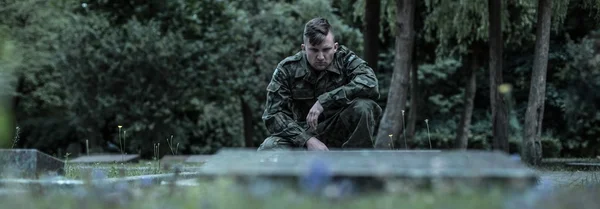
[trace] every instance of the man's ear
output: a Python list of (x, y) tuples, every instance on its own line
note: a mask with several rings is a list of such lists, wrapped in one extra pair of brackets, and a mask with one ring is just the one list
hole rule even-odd
[(303, 44), (301, 44), (301, 50), (304, 51), (305, 49), (305, 45)]
[(338, 42), (335, 42), (334, 45), (334, 52), (336, 52), (338, 48)]

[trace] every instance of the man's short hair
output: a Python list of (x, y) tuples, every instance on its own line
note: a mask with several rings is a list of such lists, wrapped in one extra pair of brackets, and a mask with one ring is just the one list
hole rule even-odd
[[(303, 40), (309, 39), (308, 40), (311, 45), (318, 45), (322, 43), (325, 39), (329, 32), (331, 31), (333, 36), (333, 31), (327, 19), (321, 17), (317, 17), (317, 18), (312, 19), (305, 24), (305, 26), (303, 36)], [(334, 39), (335, 41), (335, 37), (334, 35)]]

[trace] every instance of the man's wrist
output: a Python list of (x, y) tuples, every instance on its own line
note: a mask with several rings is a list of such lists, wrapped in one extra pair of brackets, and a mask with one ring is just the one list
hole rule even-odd
[(331, 101), (330, 96), (330, 95), (326, 93), (324, 94), (323, 94), (317, 97), (317, 101), (325, 110), (325, 107), (329, 106), (329, 102)]
[(295, 137), (295, 139), (293, 140), (296, 145), (300, 147), (305, 147), (308, 140), (314, 136), (311, 135), (306, 132), (302, 132), (302, 133)]

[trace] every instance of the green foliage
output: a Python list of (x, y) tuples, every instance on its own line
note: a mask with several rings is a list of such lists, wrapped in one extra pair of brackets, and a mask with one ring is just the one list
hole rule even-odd
[[(431, 41), (434, 39), (440, 41), (442, 46), (449, 46), (455, 44), (457, 48), (450, 47), (448, 52), (452, 53), (455, 49), (461, 53), (465, 53), (468, 47), (473, 41), (487, 39), (487, 34), (488, 28), (487, 23), (488, 19), (487, 12), (480, 12), (487, 10), (487, 0), (481, 0), (472, 2), (460, 1), (425, 1), (429, 13), (425, 21), (425, 30), (429, 35), (425, 37)], [(442, 48), (442, 54), (446, 54)]]
[(591, 34), (593, 36), (585, 37), (579, 41), (574, 41), (567, 37), (568, 41), (561, 53), (557, 53), (556, 57), (556, 61), (560, 66), (554, 74), (548, 76), (557, 81), (554, 85), (556, 90), (550, 92), (551, 104), (562, 112), (566, 121), (566, 132), (563, 136), (567, 139), (564, 143), (567, 149), (581, 149), (585, 155), (597, 155), (600, 151), (597, 147), (600, 142), (600, 115), (597, 110), (600, 108), (600, 94), (598, 90), (600, 87), (600, 53), (597, 47), (597, 35)]
[[(62, 61), (55, 67), (64, 71), (65, 86), (70, 99), (69, 107), (71, 124), (76, 124), (81, 138), (88, 138), (93, 141), (111, 140), (116, 143), (117, 125), (123, 125), (131, 137), (127, 152), (140, 152), (146, 155), (152, 152), (154, 142), (166, 144), (165, 139), (174, 134), (181, 147), (188, 147), (192, 144), (208, 141), (228, 140), (222, 144), (236, 144), (230, 140), (240, 133), (240, 127), (234, 125), (218, 128), (224, 134), (209, 139), (207, 132), (212, 129), (198, 130), (208, 114), (214, 114), (231, 109), (226, 104), (224, 108), (217, 108), (207, 113), (205, 104), (200, 101), (222, 98), (227, 91), (223, 92), (224, 86), (217, 84), (225, 78), (219, 76), (220, 67), (213, 67), (224, 54), (214, 53), (225, 40), (221, 38), (225, 30), (219, 29), (222, 25), (215, 24), (215, 32), (209, 32), (197, 39), (185, 39), (183, 34), (176, 31), (161, 32), (161, 23), (153, 20), (142, 22), (133, 19), (122, 25), (112, 26), (101, 16), (89, 13), (85, 18), (74, 15), (73, 24), (81, 27), (64, 27), (60, 42), (59, 56)], [(217, 16), (232, 22), (226, 14)], [(213, 23), (205, 21), (209, 31)], [(223, 115), (236, 116), (230, 111)]]
[(585, 15), (583, 14), (569, 14), (569, 8), (574, 6), (575, 7), (584, 8), (589, 11), (588, 15), (595, 20), (600, 20), (600, 0), (587, 0), (577, 1), (573, 2), (568, 0), (553, 0), (552, 15), (553, 13), (552, 20), (552, 26), (554, 30), (558, 31), (561, 26), (562, 26), (568, 15)]
[[(293, 4), (281, 1), (272, 2), (262, 1), (251, 3), (244, 1), (233, 1), (232, 5), (237, 6), (236, 11), (237, 21), (233, 23), (228, 31), (228, 37), (235, 37), (234, 43), (227, 48), (223, 48), (224, 60), (230, 60), (231, 62), (218, 63), (223, 66), (223, 72), (228, 79), (224, 83), (234, 94), (247, 102), (253, 110), (256, 134), (254, 140), (255, 144), (261, 143), (267, 134), (260, 117), (264, 109), (265, 89), (275, 67), (282, 59), (299, 51), (302, 43), (302, 30), (306, 22), (314, 17), (321, 16), (329, 20), (336, 34), (336, 38), (339, 43), (346, 45), (357, 53), (362, 53), (362, 36), (360, 29), (352, 28), (338, 16), (334, 14), (334, 9), (328, 1), (316, 0), (302, 0)], [(255, 5), (263, 5), (259, 8)], [(240, 69), (234, 71), (228, 69)]]
[(561, 140), (557, 138), (553, 135), (547, 134), (541, 137), (542, 149), (543, 157), (546, 158), (554, 158), (561, 157), (562, 153), (563, 147)]
[[(260, 116), (263, 110), (266, 86), (277, 63), (284, 58), (300, 50), (302, 28), (305, 22), (316, 16), (326, 16), (333, 25), (340, 43), (348, 46), (358, 54), (362, 53), (362, 20), (365, 0), (306, 0), (298, 1), (264, 0), (255, 1), (175, 0), (132, 1), (98, 0), (91, 1), (59, 0), (41, 4), (36, 0), (0, 0), (0, 82), (1, 92), (13, 97), (16, 107), (14, 115), (23, 132), (19, 147), (38, 148), (51, 154), (73, 143), (83, 144), (89, 138), (93, 151), (107, 151), (107, 141), (118, 144), (118, 124), (127, 131), (126, 152), (151, 155), (155, 143), (161, 143), (161, 153), (168, 153), (166, 139), (173, 134), (175, 143), (180, 143), (179, 153), (211, 153), (222, 147), (241, 146), (244, 139), (242, 103), (249, 105), (253, 125), (252, 138), (256, 147), (267, 135)], [(598, 92), (598, 65), (590, 62), (596, 60), (597, 50), (592, 47), (598, 36), (580, 40), (583, 35), (598, 27), (593, 14), (599, 14), (598, 0), (587, 0), (577, 3), (562, 0), (555, 3), (546, 103), (543, 132), (552, 140), (544, 140), (545, 156), (555, 156), (559, 149), (562, 154), (592, 155), (597, 152), (600, 115), (596, 114)], [(462, 93), (464, 84), (463, 59), (471, 44), (476, 43), (485, 48), (488, 34), (487, 1), (451, 1), (427, 0), (418, 3), (417, 19), (424, 21), (423, 30), (418, 29), (416, 60), (422, 100), (417, 118), (417, 139), (412, 146), (429, 148), (424, 120), (429, 118), (434, 147), (451, 147), (462, 108)], [(505, 80), (514, 86), (511, 96), (511, 151), (516, 151), (528, 94), (534, 46), (537, 0), (518, 0), (505, 2), (502, 12), (505, 47)], [(395, 20), (395, 0), (381, 0), (381, 38), (384, 45), (381, 49), (378, 75), (382, 97), (379, 103), (384, 105), (394, 63), (393, 37)], [(491, 141), (491, 129), (489, 121), (489, 94), (487, 73), (479, 73), (469, 144), (471, 148), (489, 149)], [(572, 35), (573, 40), (564, 38), (563, 34)], [(485, 60), (479, 64), (485, 69)]]
[(20, 112), (19, 115), (24, 114), (30, 116), (44, 114), (52, 110), (59, 110), (64, 108), (64, 94), (61, 88), (60, 79), (61, 75), (59, 71), (52, 68), (56, 60), (54, 52), (54, 48), (57, 44), (57, 38), (60, 33), (60, 25), (67, 23), (65, 19), (66, 15), (61, 8), (45, 5), (40, 5), (35, 1), (28, 0), (24, 1), (5, 1), (7, 5), (6, 9), (2, 14), (1, 22), (11, 28), (10, 34), (14, 39), (14, 46), (13, 57), (21, 60), (14, 70), (15, 77), (19, 79), (18, 84), (20, 88), (15, 96), (20, 100), (19, 105), (23, 107), (24, 112)]
[(561, 57), (566, 63), (553, 77), (559, 80), (564, 80), (568, 81), (567, 92), (564, 103), (564, 108), (567, 113), (572, 114), (578, 112), (590, 112), (596, 110), (600, 96), (597, 91), (600, 87), (600, 51), (598, 51), (596, 46), (597, 40), (588, 38), (584, 38), (578, 43), (569, 39), (565, 49), (564, 57)]
[(192, 143), (190, 148), (192, 153), (213, 153), (223, 147), (237, 147), (242, 146), (243, 138), (244, 137), (241, 130), (243, 128), (239, 106), (231, 105), (240, 103), (236, 97), (219, 103), (212, 102), (202, 106), (204, 107), (201, 118), (198, 121), (197, 127), (193, 127), (192, 132), (192, 136), (197, 136), (196, 140)]
[(448, 58), (449, 59), (439, 60), (432, 64), (425, 64), (419, 65), (418, 74), (418, 78), (421, 83), (426, 86), (433, 85), (439, 82), (442, 82), (448, 79), (452, 74), (456, 73), (459, 68), (462, 67), (461, 61), (456, 59)]
[(11, 116), (12, 112), (8, 109), (7, 105), (9, 100), (9, 95), (3, 95), (7, 92), (12, 92), (12, 86), (10, 82), (12, 76), (12, 72), (15, 62), (11, 60), (13, 57), (11, 55), (14, 49), (14, 46), (8, 35), (8, 30), (6, 26), (0, 24), (0, 93), (0, 147), (4, 148), (9, 146), (11, 141), (11, 128), (12, 124), (11, 122), (12, 118)]
[(440, 120), (444, 118), (458, 118), (455, 109), (461, 106), (462, 102), (462, 91), (464, 88), (456, 82), (460, 76), (457, 72), (462, 66), (461, 61), (449, 58), (444, 60), (440, 59), (431, 64), (423, 64), (419, 66), (418, 75), (419, 84), (422, 90), (421, 95), (426, 102), (424, 108), (421, 108), (421, 114), (431, 117), (436, 116), (435, 118), (430, 118), (431, 121)]
[[(396, 14), (396, 4), (395, 0), (380, 0), (380, 21), (379, 25), (380, 29), (380, 33), (379, 37), (382, 41), (386, 41), (386, 35), (394, 36), (395, 32)], [(351, 18), (355, 21), (361, 20), (362, 21), (365, 15), (365, 8), (366, 0), (345, 0), (350, 2), (341, 3), (342, 7), (340, 10), (345, 11), (349, 11), (346, 13), (352, 13)]]
[[(34, 5), (34, 1), (14, 2), (2, 20), (18, 28), (10, 32), (21, 38), (16, 42), (25, 58), (36, 61), (19, 65), (22, 90), (18, 90), (20, 123), (23, 127), (25, 140), (20, 146), (40, 149), (50, 153), (71, 143), (83, 143), (87, 138), (93, 151), (102, 151), (109, 143), (118, 144), (118, 124), (127, 132), (126, 153), (140, 153), (144, 156), (152, 154), (154, 144), (166, 145), (165, 139), (173, 134), (175, 143), (180, 143), (181, 153), (210, 153), (227, 146), (240, 146), (244, 136), (240, 104), (243, 99), (251, 108), (255, 132), (254, 141), (261, 143), (266, 134), (260, 118), (268, 79), (278, 61), (300, 50), (302, 28), (305, 22), (316, 16), (324, 16), (330, 19), (340, 43), (348, 45), (359, 54), (362, 50), (360, 30), (350, 27), (335, 15), (329, 1), (307, 0), (294, 3), (262, 1), (263, 6), (243, 1), (152, 1), (148, 2), (97, 0), (83, 4), (65, 0), (42, 6)], [(162, 154), (169, 150), (163, 147)]]
[[(23, 126), (28, 120), (37, 121), (42, 118), (49, 116), (56, 118), (61, 117), (51, 112), (64, 110), (64, 94), (60, 84), (60, 73), (51, 67), (56, 61), (52, 48), (59, 33), (59, 25), (64, 24), (64, 13), (56, 6), (62, 4), (58, 1), (46, 4), (42, 4), (34, 0), (24, 0), (20, 1), (8, 0), (1, 0), (0, 4), (2, 9), (0, 13), (0, 26), (5, 37), (10, 37), (9, 52), (2, 54), (10, 56), (1, 60), (4, 69), (10, 69), (10, 76), (2, 76), (3, 79), (10, 78), (8, 89), (2, 88), (3, 96), (10, 96), (10, 103), (4, 103), (7, 110), (15, 110), (11, 114), (17, 119), (16, 124), (11, 120), (11, 130), (18, 126), (25, 131), (24, 136), (32, 132), (38, 131), (43, 132), (48, 130), (50, 136), (54, 135), (53, 131), (64, 131), (70, 127), (64, 125), (56, 129), (42, 130)], [(23, 145), (28, 144), (27, 140), (20, 140), (16, 147), (23, 147)], [(2, 87), (6, 87), (3, 83)]]
[[(488, 17), (488, 8), (487, 0), (467, 1), (452, 1), (428, 0), (425, 1), (427, 13), (425, 20), (425, 39), (430, 42), (436, 41), (440, 43), (436, 51), (439, 56), (458, 55), (468, 53), (469, 47), (472, 43), (480, 41), (487, 41), (489, 24)], [(533, 39), (531, 29), (535, 24), (535, 5), (529, 0), (503, 2), (502, 7), (502, 30), (505, 37), (504, 42), (506, 46), (517, 45), (521, 45), (523, 41)]]
[(14, 87), (14, 71), (16, 67), (20, 64), (20, 59), (16, 56), (14, 56), (15, 50), (16, 52), (14, 41), (11, 39), (10, 32), (7, 26), (0, 24), (0, 103), (4, 103), (12, 95), (7, 92), (12, 92)]
[(12, 126), (11, 119), (12, 121), (11, 112), (5, 106), (0, 103), (0, 148), (6, 148), (10, 147), (12, 140), (11, 141), (12, 137), (11, 138), (12, 133), (11, 128), (12, 130)]
[[(429, 121), (430, 130), (428, 133), (424, 122), (418, 122), (417, 129), (414, 140), (408, 142), (410, 147), (414, 149), (429, 149), (429, 141), (430, 139), (433, 149), (453, 149), (456, 135), (455, 131), (457, 127), (458, 116), (453, 120), (437, 120)], [(485, 150), (492, 150), (493, 137), (491, 131), (491, 124), (489, 121), (489, 116), (485, 116), (485, 119), (481, 118), (481, 114), (475, 113), (474, 121), (471, 126), (468, 141), (468, 149)], [(545, 158), (558, 157), (562, 154), (563, 148), (563, 144), (556, 135), (550, 132), (548, 132), (543, 134), (541, 138), (543, 153)], [(520, 149), (521, 137), (520, 133), (511, 132), (509, 139), (510, 153), (514, 154), (518, 154)], [(515, 127), (511, 124), (509, 128), (511, 129), (515, 129)], [(404, 140), (402, 137), (396, 140), (400, 140)]]

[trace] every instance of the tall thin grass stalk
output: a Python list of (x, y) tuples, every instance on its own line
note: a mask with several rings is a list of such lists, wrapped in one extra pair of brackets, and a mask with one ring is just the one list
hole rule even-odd
[(170, 141), (168, 137), (166, 140), (171, 151), (173, 155), (176, 155), (175, 151), (174, 151), (172, 146), (173, 144), (173, 135), (171, 135)]
[(158, 143), (154, 145), (154, 157), (158, 166), (157, 167), (157, 174), (160, 170), (160, 163), (159, 156), (160, 151), (159, 146), (160, 148), (160, 143)]
[(402, 117), (403, 131), (403, 135), (405, 147), (405, 149), (408, 149), (406, 136), (405, 133), (406, 128), (405, 123), (404, 112), (406, 111), (402, 110)]
[(20, 135), (20, 129), (17, 125), (16, 129), (15, 136), (13, 140), (13, 142), (11, 148), (12, 149), (14, 149), (16, 145), (20, 138), (19, 133)]
[(160, 172), (160, 157), (159, 159), (160, 155), (160, 143), (157, 143), (157, 157), (158, 169), (159, 174)]
[(126, 150), (125, 146), (126, 148), (126, 130), (124, 130), (123, 133), (123, 151), (126, 155), (125, 149)]
[(86, 139), (86, 153), (88, 157), (89, 155), (89, 141), (90, 140)]
[(124, 160), (123, 147), (123, 145), (121, 137), (121, 130), (122, 126), (120, 124), (118, 127), (118, 135), (120, 147), (121, 152), (122, 156), (122, 161)]
[(431, 151), (432, 147), (432, 146), (430, 138), (430, 134), (428, 122), (428, 119), (425, 119), (425, 120), (427, 127), (428, 138), (430, 149)]
[(156, 161), (158, 157), (157, 156), (157, 147), (156, 143), (154, 144), (153, 145), (153, 160)]

